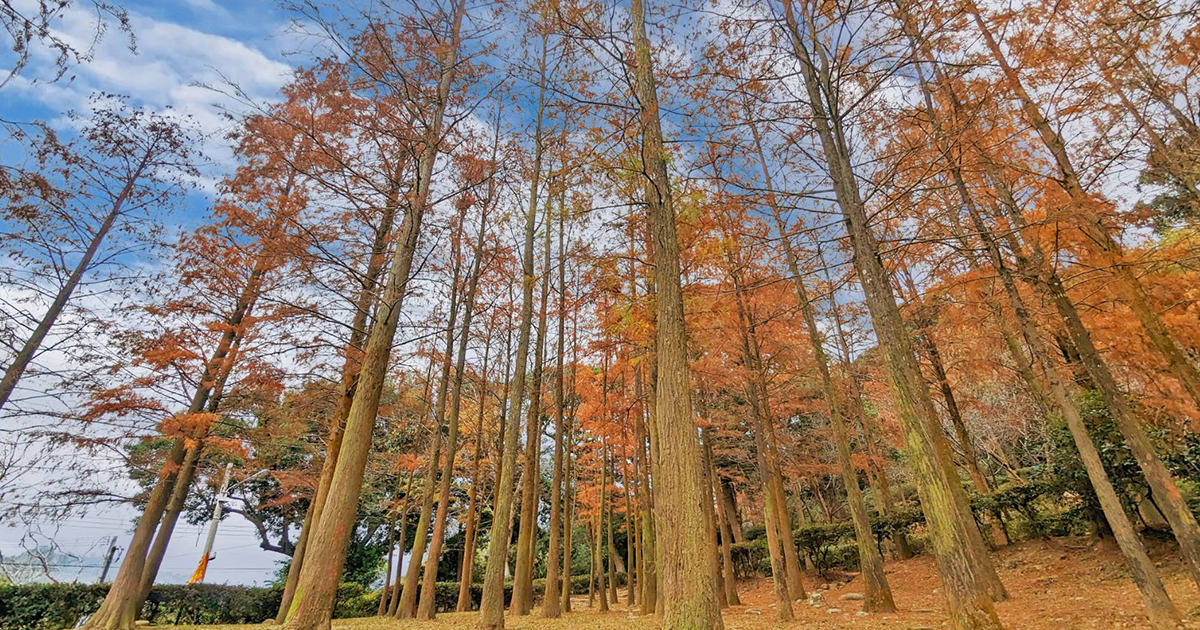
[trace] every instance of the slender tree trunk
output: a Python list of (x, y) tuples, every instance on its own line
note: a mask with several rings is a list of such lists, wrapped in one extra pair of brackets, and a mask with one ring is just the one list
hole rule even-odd
[(1028, 344), (1037, 360), (1041, 364), (1053, 397), (1067, 423), (1089, 479), (1096, 493), (1108, 523), (1121, 550), (1132, 577), (1142, 596), (1152, 627), (1159, 629), (1177, 628), (1181, 617), (1166, 591), (1156, 568), (1148, 556), (1104, 468), (1098, 452), (1087, 431), (1085, 423), (1077, 407), (1062, 384), (1062, 380), (1048, 353), (1018, 290), (1012, 274), (1005, 263), (989, 228), (982, 219), (954, 165), (956, 185), (994, 267), (1001, 278), (1010, 303), (1014, 309)]
[(490, 342), (490, 335), (484, 346), (484, 354), (479, 383), (479, 405), (475, 436), (471, 480), (471, 487), (469, 491), (467, 518), (464, 531), (464, 543), (463, 554), (460, 570), (460, 582), (456, 612), (467, 612), (472, 606), (471, 587), (475, 555), (478, 520), (477, 504), (479, 500), (478, 493), (480, 482), (483, 447), (484, 422), (488, 384), (488, 369)]
[(286, 623), (289, 630), (324, 630), (329, 628), (339, 575), (332, 567), (342, 567), (352, 532), (365, 469), (394, 335), (397, 327), (425, 211), (429, 201), (434, 163), (439, 152), (444, 116), (457, 64), (458, 42), (465, 6), (463, 0), (457, 0), (453, 8), (448, 40), (439, 60), (440, 75), (418, 166), (418, 176), (402, 226), (383, 295), (366, 344), (362, 365), (327, 500), (323, 510), (331, 517), (317, 519)]
[[(403, 559), (405, 544), (405, 530), (410, 503), (414, 495), (413, 480), (420, 468), (414, 468), (410, 473), (407, 480), (405, 497), (401, 507), (401, 527), (398, 546), (401, 560)], [(395, 576), (389, 604), (385, 612), (386, 615), (394, 617), (398, 614), (401, 601), (404, 562), (400, 561), (396, 565)], [(420, 418), (429, 417), (432, 403), (434, 361), (428, 365), (424, 381)], [(438, 424), (432, 422), (431, 433), (437, 430)], [(436, 466), (434, 462), (429, 466)], [(410, 556), (410, 565), (412, 560)]]
[[(185, 496), (200, 452), (188, 446), (188, 440), (203, 440), (206, 429), (197, 434), (177, 437), (161, 468), (117, 574), (100, 608), (89, 617), (84, 627), (89, 629), (128, 630), (132, 628), (144, 601), (142, 583), (148, 579), (152, 585), (157, 571), (155, 564), (160, 563), (179, 513), (167, 519), (166, 528), (159, 528), (160, 521), (171, 507), (170, 494), (182, 492)], [(219, 395), (235, 363), (236, 351), (243, 333), (243, 324), (259, 295), (262, 279), (268, 268), (265, 257), (260, 256), (225, 325), (225, 329), (215, 351), (201, 374), (186, 415), (193, 415), (205, 410), (210, 401)], [(151, 554), (151, 545), (157, 528), (159, 530), (162, 550)], [(181, 471), (188, 482), (176, 489)], [(189, 466), (184, 466), (190, 452), (193, 460)]]
[(596, 565), (596, 553), (594, 545), (594, 537), (590, 537), (593, 530), (592, 524), (587, 524), (585, 528), (589, 535), (589, 559), (588, 563), (589, 565), (588, 608), (593, 608), (595, 605)]
[(732, 539), (735, 544), (745, 542), (741, 518), (736, 503), (736, 499), (735, 490), (725, 482), (721, 482), (720, 485), (719, 497), (721, 508), (725, 513), (727, 522), (729, 523), (732, 535)]
[(712, 551), (713, 571), (718, 587), (718, 603), (723, 610), (729, 606), (728, 590), (724, 582), (732, 577), (724, 573), (721, 561), (721, 550), (717, 540), (717, 530), (716, 517), (712, 493), (713, 459), (711, 440), (712, 436), (711, 429), (706, 426), (701, 428), (702, 444), (702, 457), (704, 469), (704, 479), (706, 486), (705, 506), (707, 525)]
[[(423, 493), (423, 498), (414, 536), (414, 544), (403, 587), (397, 616), (402, 619), (415, 617), (418, 597), (418, 585), (422, 569), (428, 565), (424, 561), (429, 537), (430, 519), (433, 515), (434, 500), (440, 487), (439, 481), (442, 464), (441, 451), (444, 444), (452, 471), (454, 444), (441, 436), (446, 420), (449, 402), (451, 373), (455, 372), (453, 363), (455, 334), (458, 316), (461, 262), (460, 239), (455, 237), (453, 249), (453, 266), (449, 299), (449, 309), (441, 373), (439, 381), (434, 419), (434, 430), (429, 459), (430, 465)], [(457, 417), (455, 423), (453, 439), (457, 439)], [(466, 339), (468, 332), (465, 328), (461, 339)], [(462, 384), (456, 375), (455, 382)]]
[(723, 570), (723, 583), (726, 593), (727, 603), (732, 606), (737, 606), (741, 605), (736, 583), (737, 579), (732, 560), (732, 553), (731, 546), (733, 542), (731, 530), (726, 512), (721, 505), (721, 483), (714, 463), (711, 473), (713, 485), (713, 493), (718, 506), (715, 511), (720, 529), (721, 559)]
[(542, 63), (534, 138), (534, 157), (530, 182), (530, 202), (527, 210), (522, 261), (523, 268), (521, 317), (518, 338), (516, 362), (507, 419), (502, 439), (503, 455), (498, 476), (493, 525), (488, 548), (479, 627), (486, 630), (503, 628), (504, 568), (507, 563), (508, 542), (511, 536), (511, 522), (505, 516), (512, 511), (513, 480), (519, 443), (519, 430), (522, 407), (526, 393), (526, 378), (533, 310), (534, 267), (534, 245), (538, 196), (543, 154), (542, 125), (545, 106), (545, 65)]
[[(869, 612), (894, 612), (896, 608), (883, 568), (883, 560), (878, 550), (855, 469), (851, 459), (848, 433), (825, 351), (821, 332), (799, 268), (798, 259), (793, 249), (782, 217), (773, 199), (773, 193), (769, 193), (772, 198), (770, 202), (783, 243), (798, 300), (806, 325), (810, 344), (821, 381), (824, 396), (829, 409), (832, 432), (856, 536), (861, 571), (865, 588), (863, 610)], [(765, 175), (767, 171), (756, 131), (756, 140)], [(769, 179), (767, 186), (771, 191)]]
[[(385, 576), (385, 582), (376, 616), (383, 616), (390, 610), (391, 602), (397, 600), (396, 592), (399, 585), (400, 571), (404, 553), (404, 532), (408, 506), (411, 495), (411, 484), (415, 469), (397, 480), (396, 493), (397, 498), (402, 488), (405, 494), (404, 499), (399, 506), (394, 506), (392, 510), (391, 528), (389, 534), (389, 559)], [(399, 521), (399, 548), (395, 563), (392, 562), (392, 556), (396, 551), (396, 543), (395, 538), (397, 521)], [(396, 580), (391, 579), (394, 565)]]
[(790, 533), (790, 521), (781, 521), (777, 503), (779, 495), (773, 491), (773, 484), (781, 475), (770, 456), (770, 447), (767, 441), (767, 420), (763, 407), (761, 368), (753, 348), (757, 341), (751, 337), (748, 309), (743, 294), (740, 276), (731, 252), (727, 252), (727, 271), (733, 284), (738, 320), (738, 330), (742, 345), (743, 362), (752, 374), (747, 386), (758, 469), (764, 503), (764, 516), (776, 603), (776, 610), (779, 622), (790, 622), (794, 616), (792, 605), (792, 581), (784, 549), (785, 539)]
[(391, 588), (391, 578), (395, 553), (396, 518), (394, 515), (389, 524), (389, 530), (387, 546), (388, 551), (386, 567), (384, 576), (385, 580), (380, 596), (380, 600), (376, 612), (376, 616), (382, 616), (387, 608), (388, 593)]
[(148, 148), (131, 175), (125, 182), (106, 215), (89, 242), (88, 246), (37, 325), (0, 378), (0, 409), (4, 408), (21, 377), (38, 352), (45, 338), (66, 306), (90, 266), (96, 254), (121, 213), (125, 204), (145, 169), (153, 153), (153, 148)]
[(575, 510), (574, 494), (572, 490), (573, 466), (571, 454), (572, 450), (571, 427), (568, 425), (564, 453), (564, 477), (563, 535), (562, 586), (560, 596), (562, 613), (571, 612), (572, 579), (573, 539), (573, 518)]
[(403, 563), (408, 515), (410, 508), (411, 488), (400, 511), (398, 538), (397, 536), (398, 560), (395, 566), (395, 571), (390, 594), (390, 600), (384, 614), (388, 616), (395, 616), (399, 607), (402, 584)]
[[(565, 427), (564, 422), (564, 411), (565, 299), (565, 231), (564, 227), (566, 210), (563, 199), (560, 195), (558, 258), (558, 307), (556, 353), (558, 358), (554, 378), (554, 399), (555, 429), (553, 471), (550, 501), (549, 543), (546, 563), (547, 569), (543, 598), (543, 617), (554, 618), (561, 616), (561, 600), (559, 586), (560, 577), (566, 575), (566, 584), (570, 584), (569, 563), (566, 571), (560, 572), (559, 556), (560, 552), (562, 520), (563, 448)], [(569, 548), (566, 553), (568, 559), (570, 554)], [(551, 229), (548, 222), (547, 230)]]
[(827, 110), (822, 89), (829, 91), (829, 70), (823, 58), (820, 69), (812, 62), (792, 10), (792, 0), (784, 0), (786, 26), (797, 58), (839, 206), (848, 226), (853, 252), (853, 260), (885, 358), (897, 408), (904, 429), (908, 450), (950, 611), (952, 625), (959, 630), (1000, 629), (993, 600), (1004, 596), (1003, 588), (988, 557), (959, 479), (952, 473), (948, 446), (933, 425), (937, 415), (913, 355), (887, 275), (867, 223), (867, 216), (841, 133), (840, 124)]
[(825, 352), (822, 337), (799, 265), (799, 260), (788, 235), (787, 227), (775, 198), (774, 189), (757, 126), (752, 123), (751, 130), (768, 194), (768, 204), (772, 210), (784, 249), (789, 270), (792, 276), (798, 302), (805, 320), (809, 339), (829, 410), (834, 439), (855, 531), (865, 588), (863, 610), (870, 612), (895, 612), (895, 605), (883, 569), (883, 560), (878, 551), (855, 470), (850, 457), (848, 434)]
[(642, 368), (639, 364), (635, 369), (634, 378), (635, 395), (638, 401), (638, 414), (635, 420), (635, 465), (638, 470), (639, 480), (638, 493), (641, 533), (640, 537), (641, 555), (639, 571), (641, 575), (640, 612), (643, 616), (654, 612), (657, 581), (655, 573), (655, 564), (653, 526), (653, 514), (651, 496), (649, 465), (647, 454), (648, 438), (646, 430), (648, 403), (644, 389)]
[[(494, 188), (489, 184), (489, 193), (485, 196), (481, 221), (474, 249), (474, 259), (463, 307), (463, 319), (461, 335), (458, 344), (455, 374), (451, 397), (446, 457), (442, 466), (437, 510), (434, 521), (432, 538), (424, 571), (417, 614), (418, 619), (432, 620), (436, 614), (435, 603), (437, 568), (440, 561), (450, 500), (450, 488), (454, 473), (454, 463), (457, 452), (459, 425), (467, 349), (479, 279), (483, 268), (484, 240), (488, 207), (492, 199)], [(460, 221), (465, 223), (465, 216), (461, 216)]]
[(397, 169), (375, 233), (362, 284), (355, 299), (355, 314), (351, 326), (350, 337), (346, 346), (336, 410), (330, 427), (318, 485), (306, 514), (288, 571), (279, 609), (275, 619), (276, 624), (284, 624), (294, 597), (312, 531), (322, 514), (332, 480), (345, 429), (345, 424), (357, 389), (358, 375), (372, 307), (378, 300), (378, 285), (386, 264), (386, 248), (400, 203), (399, 169)]
[(985, 494), (992, 491), (981, 466), (970, 436), (958, 406), (957, 399), (950, 385), (937, 345), (927, 331), (923, 330), (914, 339), (924, 350), (943, 398), (954, 431), (955, 437), (958, 441), (967, 472), (978, 493)]
[[(878, 426), (874, 419), (867, 414), (863, 404), (864, 396), (860, 380), (854, 370), (848, 341), (843, 327), (840, 308), (835, 294), (831, 291), (828, 299), (841, 360), (845, 371), (845, 377), (851, 384), (851, 406), (863, 433), (867, 449), (879, 488), (880, 501), (884, 515), (890, 515), (896, 511), (886, 470), (882, 464), (883, 456), (878, 451), (878, 443), (880, 439)], [(904, 531), (898, 531), (893, 534), (896, 556), (903, 561), (914, 556)], [(817, 251), (820, 265), (829, 273), (819, 246)], [(828, 285), (833, 286), (832, 278), (827, 276)]]
[[(625, 500), (626, 559), (626, 602), (628, 607), (632, 609), (636, 604), (636, 559), (635, 542), (636, 536), (635, 513), (632, 503), (631, 490), (632, 478), (629, 459), (627, 455), (625, 446), (628, 440), (627, 430), (629, 414), (627, 409), (626, 414), (626, 421), (622, 428), (621, 456), (622, 466), (622, 487)], [(624, 381), (627, 389), (629, 381)]]
[[(607, 508), (608, 512), (607, 523), (607, 546), (608, 550), (607, 561), (610, 603), (615, 606), (619, 603), (618, 586), (615, 563), (619, 558), (614, 541), (615, 499), (612, 493), (607, 493)], [(606, 465), (610, 473), (609, 477), (615, 485), (615, 466), (612, 461), (612, 457), (608, 456), (606, 448)]]
[[(537, 522), (539, 498), (540, 474), (542, 384), (545, 342), (547, 327), (547, 314), (550, 267), (550, 202), (547, 198), (546, 209), (547, 218), (541, 292), (530, 399), (529, 413), (526, 424), (526, 447), (522, 489), (521, 517), (518, 538), (516, 563), (510, 612), (519, 615), (529, 615), (532, 606), (533, 586), (534, 545), (539, 527)], [(545, 38), (543, 38), (543, 64), (545, 53)]]
[[(604, 525), (607, 478), (606, 454), (607, 446), (601, 443), (599, 496), (594, 528), (594, 563), (596, 575), (597, 593), (600, 612), (609, 612), (608, 586), (610, 581), (606, 579), (604, 544)], [(608, 373), (605, 365), (604, 373)]]

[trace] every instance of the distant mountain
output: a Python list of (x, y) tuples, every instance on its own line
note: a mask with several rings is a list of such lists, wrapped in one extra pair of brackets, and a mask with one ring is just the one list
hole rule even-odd
[[(76, 555), (50, 548), (40, 548), (33, 551), (27, 550), (15, 555), (0, 554), (0, 580), (18, 584), (29, 583), (46, 583), (51, 582), (70, 583), (77, 582), (86, 583), (97, 582), (101, 576), (105, 558), (103, 554)], [(119, 558), (114, 561), (109, 573), (109, 580), (113, 577), (119, 562)]]

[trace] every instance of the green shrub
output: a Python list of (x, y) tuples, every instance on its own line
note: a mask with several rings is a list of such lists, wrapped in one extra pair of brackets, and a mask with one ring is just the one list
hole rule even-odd
[[(156, 625), (189, 624), (233, 624), (260, 623), (275, 616), (281, 601), (282, 588), (203, 584), (187, 585), (156, 585), (147, 599), (142, 618)], [(97, 610), (108, 592), (108, 584), (34, 584), (20, 585), (0, 584), (0, 630), (55, 630), (74, 627), (80, 618)], [(373, 613), (378, 604), (379, 591), (369, 592), (361, 585), (350, 583), (339, 586), (334, 617), (360, 616)]]
[(73, 627), (80, 617), (98, 608), (108, 590), (108, 585), (85, 585), (51, 584), (22, 585), (0, 584), (0, 627), (4, 630), (54, 630)]
[(730, 545), (731, 558), (735, 577), (743, 579), (758, 575), (770, 575), (770, 564), (769, 553), (766, 538), (762, 537), (740, 543), (735, 543)]

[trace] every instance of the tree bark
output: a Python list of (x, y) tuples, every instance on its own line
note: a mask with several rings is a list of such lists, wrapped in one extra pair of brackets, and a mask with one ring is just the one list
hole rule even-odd
[(533, 310), (534, 266), (534, 245), (538, 196), (543, 154), (542, 125), (545, 107), (545, 75), (543, 71), (538, 90), (538, 100), (534, 138), (534, 157), (530, 181), (530, 199), (526, 217), (522, 262), (523, 267), (521, 320), (518, 335), (517, 353), (511, 390), (507, 421), (502, 439), (503, 455), (499, 470), (492, 532), (489, 541), (479, 625), (481, 629), (503, 629), (504, 568), (507, 563), (508, 542), (511, 536), (511, 524), (506, 516), (512, 511), (513, 480), (515, 471), (522, 406), (526, 395), (526, 378)]
[(867, 222), (867, 214), (859, 192), (838, 118), (832, 118), (840, 112), (827, 110), (822, 90), (829, 90), (828, 77), (830, 71), (823, 58), (819, 69), (811, 59), (792, 9), (792, 0), (784, 0), (785, 24), (798, 61), (838, 204), (848, 227), (853, 252), (852, 256), (879, 342), (885, 353), (888, 374), (905, 434), (909, 454), (950, 611), (952, 625), (959, 630), (1000, 629), (993, 601), (1005, 595), (984, 546), (959, 479), (952, 473), (948, 447), (934, 423), (938, 418), (908, 340), (889, 280)]
[[(549, 543), (546, 563), (547, 569), (543, 598), (543, 617), (554, 618), (561, 616), (560, 577), (565, 574), (567, 584), (570, 584), (569, 563), (566, 571), (560, 571), (559, 557), (560, 553), (562, 520), (563, 448), (565, 427), (564, 420), (564, 410), (565, 300), (565, 272), (566, 264), (564, 227), (566, 208), (560, 195), (558, 258), (558, 307), (556, 352), (558, 359), (554, 377), (554, 400), (555, 428), (553, 472), (550, 501)], [(568, 548), (567, 557), (571, 554)], [(551, 229), (548, 222), (547, 230)]]
[(705, 629), (720, 630), (724, 628), (709, 564), (702, 503), (704, 492), (691, 399), (686, 329), (683, 306), (679, 252), (670, 180), (667, 168), (649, 40), (646, 31), (643, 0), (631, 0), (636, 86), (640, 115), (645, 192), (652, 230), (654, 250), (657, 334), (656, 423), (659, 439), (655, 483), (660, 489), (655, 506), (659, 536), (656, 541), (661, 550), (658, 570), (662, 575), (663, 630)]
[(434, 163), (439, 152), (444, 118), (457, 65), (459, 36), (465, 8), (464, 0), (456, 0), (452, 13), (448, 41), (439, 58), (440, 74), (418, 166), (418, 179), (411, 196), (376, 317), (368, 338), (353, 402), (347, 417), (346, 426), (324, 511), (331, 517), (316, 519), (316, 529), (312, 535), (286, 623), (289, 630), (325, 630), (329, 628), (339, 575), (329, 568), (343, 565), (355, 515), (393, 340), (406, 291), (423, 219), (429, 201)]

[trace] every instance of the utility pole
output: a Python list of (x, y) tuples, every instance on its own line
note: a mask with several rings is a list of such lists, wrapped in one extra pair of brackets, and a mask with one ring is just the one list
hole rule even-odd
[(232, 463), (227, 463), (222, 482), (216, 498), (209, 530), (203, 555), (199, 565), (195, 572), (188, 582), (189, 584), (203, 581), (214, 544), (223, 508), (223, 504), (227, 497), (227, 491), (229, 487)]
[(117, 536), (113, 535), (110, 540), (110, 544), (106, 556), (102, 572), (98, 582), (102, 584), (107, 581), (107, 575), (118, 548), (116, 544), (117, 540)]

